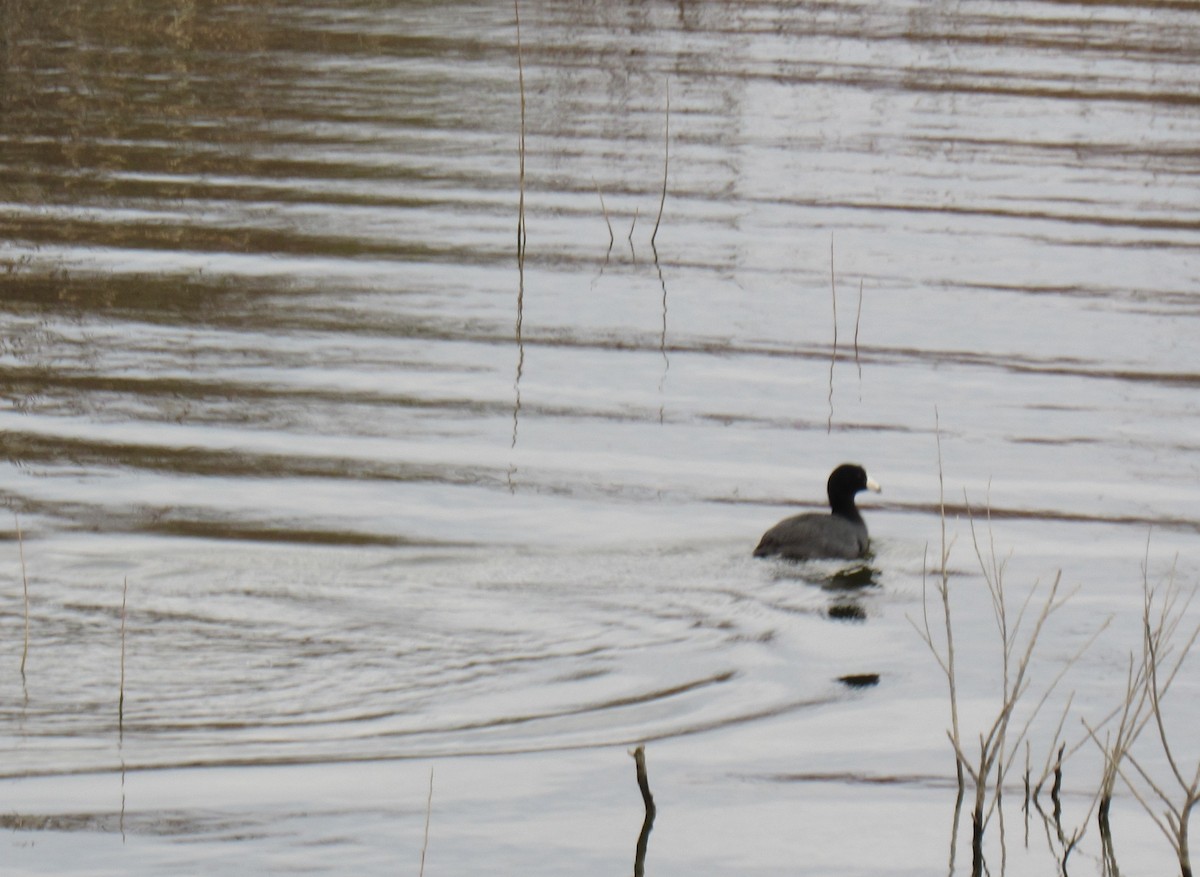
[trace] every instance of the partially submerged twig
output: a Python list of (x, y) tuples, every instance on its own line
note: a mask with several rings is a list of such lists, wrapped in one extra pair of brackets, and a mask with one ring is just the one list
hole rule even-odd
[(630, 753), (635, 761), (637, 782), (643, 799), (645, 814), (635, 851), (634, 877), (643, 877), (645, 860), (648, 844), (648, 839), (656, 814), (656, 808), (649, 786), (646, 768), (644, 746), (640, 745)]
[(639, 745), (630, 753), (635, 761), (637, 783), (642, 796), (647, 815), (652, 819), (656, 811), (655, 804), (649, 786), (645, 758), (645, 750), (643, 745)]

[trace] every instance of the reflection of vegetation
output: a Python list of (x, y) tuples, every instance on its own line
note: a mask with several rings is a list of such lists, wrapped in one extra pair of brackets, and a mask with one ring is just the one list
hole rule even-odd
[(847, 601), (839, 601), (831, 604), (827, 611), (828, 616), (833, 620), (860, 622), (866, 620), (866, 613), (864, 608), (858, 603), (852, 600)]
[(114, 393), (125, 393), (134, 405), (154, 404), (169, 407), (201, 397), (231, 398), (238, 388), (222, 381), (197, 383), (177, 375), (103, 374), (100, 365), (108, 351), (106, 342), (88, 331), (96, 316), (127, 319), (137, 325), (162, 324), (177, 326), (225, 323), (252, 327), (249, 302), (255, 296), (278, 292), (278, 282), (244, 282), (233, 285), (228, 278), (199, 275), (76, 274), (45, 264), (34, 267), (18, 267), (0, 305), (3, 324), (0, 339), (0, 396), (19, 410), (111, 410)]
[(849, 674), (839, 677), (838, 681), (849, 688), (856, 689), (871, 687), (877, 685), (880, 679), (880, 675), (876, 673), (862, 673), (860, 674)]
[(831, 574), (817, 581), (823, 589), (836, 592), (855, 592), (865, 589), (879, 586), (878, 576), (880, 571), (865, 563), (838, 569)]
[[(21, 180), (9, 169), (0, 183), (25, 186), (26, 194), (57, 201), (96, 187), (95, 174), (127, 167), (147, 170), (154, 140), (160, 169), (177, 168), (194, 150), (161, 148), (161, 143), (192, 142), (198, 116), (243, 120), (259, 111), (254, 88), (255, 79), (227, 63), (230, 51), (251, 59), (267, 45), (266, 17), (272, 4), (206, 3), (201, 11), (194, 2), (156, 3), (124, 2), (100, 4), (77, 2), (27, 3), (6, 0), (4, 7), (5, 30), (0, 108), (4, 115), (9, 148), (18, 150), (9, 168), (27, 168)], [(239, 126), (220, 126), (209, 130), (209, 136), (236, 135)], [(54, 167), (84, 171), (84, 176), (54, 173)], [(147, 143), (143, 150), (129, 150), (131, 142)]]

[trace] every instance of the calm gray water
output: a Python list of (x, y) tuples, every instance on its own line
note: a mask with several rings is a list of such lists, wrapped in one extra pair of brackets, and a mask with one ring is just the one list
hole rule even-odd
[[(950, 860), (954, 800), (946, 681), (913, 627), (938, 550), (939, 430), (966, 740), (973, 740), (996, 712), (1000, 648), (965, 509), (1005, 567), (1013, 607), (1060, 572), (1069, 601), (1053, 618), (1032, 666), (1031, 704), (1097, 630), (1110, 624), (1060, 684), (1029, 733), (1036, 774), (1070, 695), (1063, 736), (1073, 745), (1121, 699), (1129, 653), (1138, 651), (1144, 581), (1194, 586), (1200, 566), (1200, 9), (1189, 3), (933, 2), (522, 3), (519, 62), (514, 7), (503, 3), (144, 3), (112, 9), (0, 1), (0, 484), (10, 537), (0, 547), (0, 859), (13, 874), (388, 873), (425, 874), (627, 872), (643, 817), (629, 748), (644, 742), (659, 815), (648, 845), (647, 874), (922, 874), (968, 866), (962, 825), (956, 863)], [(863, 500), (876, 554), (862, 575), (750, 558), (760, 532), (793, 509), (819, 507), (830, 468), (860, 460), (885, 489)], [(1173, 853), (1125, 788), (1113, 809), (1122, 872), (1163, 873)], [(1052, 874), (1057, 846), (1038, 821), (1026, 831), (1017, 801), (1007, 813), (1006, 864)], [(1168, 702), (1183, 761), (1195, 766), (1200, 676), (1186, 664)], [(1085, 821), (1101, 760), (1087, 743), (1066, 767), (1067, 820)], [(1100, 872), (1094, 829), (1071, 860)], [(528, 239), (523, 262), (516, 251), (521, 187)], [(852, 689), (839, 678), (878, 673), (879, 685)], [(1142, 758), (1155, 771), (1164, 764), (1148, 738)]]

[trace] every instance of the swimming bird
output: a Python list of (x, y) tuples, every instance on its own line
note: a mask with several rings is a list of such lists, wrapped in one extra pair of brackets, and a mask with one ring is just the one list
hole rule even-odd
[(820, 558), (858, 558), (865, 555), (869, 546), (868, 530), (855, 504), (855, 495), (864, 490), (881, 491), (880, 486), (868, 477), (862, 466), (846, 462), (834, 469), (827, 482), (827, 495), (831, 510), (830, 514), (806, 513), (786, 518), (767, 531), (754, 551), (754, 557), (777, 555), (790, 560), (804, 560)]

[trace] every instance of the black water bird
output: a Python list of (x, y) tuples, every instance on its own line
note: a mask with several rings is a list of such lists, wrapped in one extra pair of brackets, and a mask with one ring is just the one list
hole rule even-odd
[(835, 468), (827, 481), (827, 494), (831, 510), (829, 514), (809, 513), (792, 516), (781, 521), (765, 533), (753, 554), (759, 557), (776, 555), (793, 560), (805, 560), (823, 558), (861, 558), (867, 553), (869, 545), (868, 530), (855, 504), (855, 495), (864, 490), (881, 491), (880, 485), (870, 479), (860, 465), (846, 463)]

